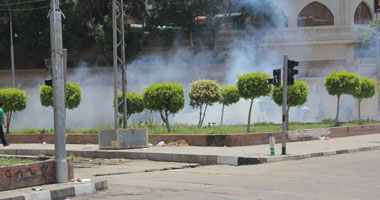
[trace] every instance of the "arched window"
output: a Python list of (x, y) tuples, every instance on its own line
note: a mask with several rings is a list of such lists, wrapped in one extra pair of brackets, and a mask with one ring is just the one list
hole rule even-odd
[(298, 27), (319, 26), (323, 26), (334, 25), (334, 17), (332, 13), (327, 7), (320, 3), (316, 2), (312, 2), (303, 9), (298, 16), (297, 25)]
[(354, 19), (354, 23), (357, 24), (368, 24), (372, 19), (372, 15), (370, 10), (366, 3), (362, 2), (361, 2), (357, 8), (355, 12)]

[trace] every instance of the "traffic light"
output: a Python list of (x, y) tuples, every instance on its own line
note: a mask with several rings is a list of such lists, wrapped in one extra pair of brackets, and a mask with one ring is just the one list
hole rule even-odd
[(47, 86), (51, 86), (51, 88), (53, 84), (52, 79), (48, 80), (45, 80), (45, 85)]
[(288, 68), (287, 81), (287, 85), (294, 85), (294, 76), (298, 74), (299, 71), (295, 69), (294, 68), (299, 65), (299, 62), (291, 60), (288, 60)]
[(268, 79), (268, 83), (278, 87), (281, 85), (281, 69), (276, 69), (274, 70), (273, 71), (273, 77), (272, 79)]

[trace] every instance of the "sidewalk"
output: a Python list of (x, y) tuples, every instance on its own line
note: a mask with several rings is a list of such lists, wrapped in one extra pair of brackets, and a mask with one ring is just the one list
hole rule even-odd
[(91, 182), (81, 183), (72, 182), (59, 184), (50, 184), (25, 188), (9, 190), (0, 192), (0, 200), (41, 200), (70, 199), (73, 197), (85, 195), (92, 194), (98, 191), (105, 190), (108, 188), (107, 181), (103, 180), (104, 181), (98, 180), (92, 180)]
[[(374, 150), (380, 150), (380, 134), (367, 135), (337, 138), (325, 140), (321, 140), (287, 143), (286, 147), (287, 155), (281, 155), (281, 144), (276, 144), (275, 148), (276, 156), (270, 156), (269, 145), (260, 145), (237, 147), (202, 147), (190, 146), (168, 147), (154, 147), (139, 149), (107, 150), (99, 150), (98, 145), (79, 145), (67, 144), (67, 155), (70, 155), (93, 158), (115, 158), (138, 159), (146, 159), (156, 161), (183, 162), (192, 163), (198, 163), (205, 165), (225, 164), (232, 165), (255, 164), (270, 162), (289, 160), (295, 160), (313, 157), (325, 156), (346, 153)], [(12, 144), (7, 147), (0, 147), (0, 151), (6, 154), (29, 155), (54, 155), (54, 144)]]

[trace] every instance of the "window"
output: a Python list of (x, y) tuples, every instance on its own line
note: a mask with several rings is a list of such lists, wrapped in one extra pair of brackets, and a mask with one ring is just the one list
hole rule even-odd
[(299, 27), (318, 26), (325, 26), (334, 25), (334, 17), (330, 10), (327, 7), (320, 3), (316, 2), (312, 2), (303, 9), (298, 16), (297, 22), (297, 26)]
[(361, 2), (357, 8), (355, 12), (354, 19), (354, 24), (368, 24), (372, 19), (372, 15), (370, 10), (366, 3), (362, 2)]

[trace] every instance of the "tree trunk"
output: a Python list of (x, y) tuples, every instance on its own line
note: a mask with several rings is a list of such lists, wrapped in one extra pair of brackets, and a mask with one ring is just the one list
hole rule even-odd
[(206, 110), (204, 110), (202, 119), (200, 127), (201, 126), (202, 126), (204, 121), (205, 115), (208, 105), (207, 103), (205, 109)]
[(225, 104), (223, 104), (222, 109), (221, 121), (220, 126), (224, 125), (223, 124), (224, 108)]
[(11, 133), (9, 132), (11, 121), (12, 116), (13, 112), (11, 111), (9, 111), (7, 115), (6, 126), (7, 124), (6, 133), (7, 134)]
[(251, 98), (251, 102), (249, 112), (248, 118), (247, 133), (250, 133), (250, 129), (251, 115), (252, 108), (254, 100), (254, 98)]
[(337, 98), (337, 111), (335, 120), (334, 125), (335, 126), (339, 126), (339, 119), (338, 121), (340, 106), (340, 97), (342, 96), (338, 95)]
[(193, 32), (194, 31), (190, 30), (189, 37), (191, 47), (194, 47), (195, 46), (193, 40)]
[(166, 110), (165, 112), (165, 116), (163, 115), (163, 111), (160, 111), (160, 115), (162, 120), (165, 124), (167, 128), (168, 132), (171, 132), (170, 125), (169, 126), (168, 114)]
[(165, 115), (167, 128), (168, 132), (171, 132), (171, 128), (169, 122), (169, 118), (168, 120), (169, 116), (168, 111), (165, 111)]
[(358, 107), (359, 121), (359, 125), (362, 125), (361, 116), (361, 112), (360, 105), (362, 100), (360, 99), (359, 99), (358, 103)]
[(200, 107), (200, 113), (198, 125), (198, 128), (201, 127), (202, 113), (202, 104)]

